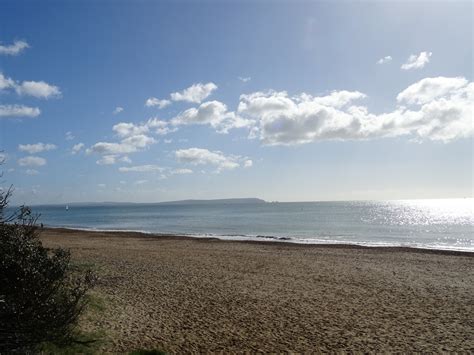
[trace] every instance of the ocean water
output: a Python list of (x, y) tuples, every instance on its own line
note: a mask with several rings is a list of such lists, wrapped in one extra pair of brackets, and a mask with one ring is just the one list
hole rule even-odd
[(223, 239), (244, 240), (263, 240), (313, 244), (326, 243), (345, 243), (372, 246), (402, 246), (449, 250), (460, 250), (474, 252), (474, 199), (464, 199), (414, 200), (392, 201), (311, 202), (293, 203), (249, 203), (203, 204), (190, 203), (182, 204), (151, 204), (71, 206), (66, 210), (65, 205), (51, 206), (35, 206), (32, 211), (41, 214), (40, 220), (44, 225), (86, 229), (140, 231), (149, 233), (187, 235), (198, 237), (207, 237), (212, 236)]

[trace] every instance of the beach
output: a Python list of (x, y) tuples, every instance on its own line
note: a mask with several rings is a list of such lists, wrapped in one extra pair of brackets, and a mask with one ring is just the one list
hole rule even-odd
[(304, 245), (276, 242), (242, 242), (170, 236), (154, 236), (130, 232), (96, 232), (61, 229), (43, 229), (41, 239), (46, 246), (69, 248), (75, 263), (90, 265), (99, 277), (92, 294), (101, 300), (104, 309), (100, 317), (85, 317), (81, 322), (81, 330), (104, 332), (106, 340), (100, 350), (106, 352), (125, 352), (137, 349), (159, 349), (169, 353), (214, 352), (286, 352), (291, 353), (353, 351), (372, 352), (407, 352), (474, 351), (474, 253), (469, 253), (399, 248), (369, 248), (345, 245)]

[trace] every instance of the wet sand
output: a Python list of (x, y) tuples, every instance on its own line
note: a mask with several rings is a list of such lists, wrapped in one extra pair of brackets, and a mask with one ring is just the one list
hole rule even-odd
[(181, 237), (153, 237), (137, 233), (99, 232), (47, 229), (42, 232), (41, 238), (47, 246), (70, 248), (74, 261), (94, 264), (100, 279), (94, 291), (105, 303), (105, 310), (99, 319), (83, 319), (82, 328), (93, 331), (104, 330), (109, 341), (103, 345), (102, 351), (123, 352), (141, 348), (156, 348), (171, 353), (212, 352), (335, 352), (340, 351), (387, 352), (407, 352), (474, 351), (474, 253), (440, 252), (401, 248), (368, 248), (348, 246), (306, 246), (283, 243), (231, 242), (212, 239), (196, 239)]

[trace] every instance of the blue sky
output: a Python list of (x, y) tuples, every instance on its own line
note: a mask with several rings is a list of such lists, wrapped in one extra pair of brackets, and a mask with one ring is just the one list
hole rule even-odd
[(360, 2), (136, 1), (1, 1), (0, 8), (0, 146), (5, 156), (4, 180), (15, 185), (14, 203), (59, 203), (75, 201), (158, 201), (189, 198), (255, 197), (281, 201), (472, 197), (473, 73), (472, 2)]

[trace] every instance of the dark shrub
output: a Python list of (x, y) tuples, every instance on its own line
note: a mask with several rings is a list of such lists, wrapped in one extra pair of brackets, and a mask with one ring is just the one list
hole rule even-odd
[(61, 249), (49, 250), (43, 246), (38, 236), (39, 231), (36, 225), (36, 218), (28, 207), (22, 207), (10, 214), (6, 215), (6, 208), (12, 189), (0, 190), (0, 353), (8, 352), (33, 350), (39, 343), (46, 342), (61, 345), (72, 341), (76, 323), (85, 305), (85, 293), (92, 286), (93, 278), (90, 271), (80, 273), (74, 270), (71, 264), (69, 251)]

